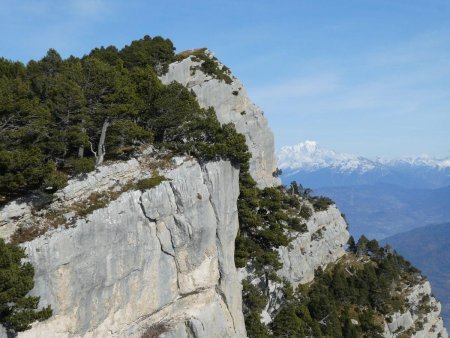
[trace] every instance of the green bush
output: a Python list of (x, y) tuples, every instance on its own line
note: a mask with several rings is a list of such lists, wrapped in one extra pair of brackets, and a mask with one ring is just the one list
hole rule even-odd
[(321, 196), (319, 197), (315, 197), (311, 199), (313, 206), (313, 207), (315, 211), (323, 211), (327, 210), (329, 206), (334, 204), (334, 201), (327, 197)]
[(270, 337), (267, 327), (261, 323), (261, 312), (264, 308), (268, 300), (267, 296), (264, 295), (259, 288), (253, 285), (246, 280), (243, 280), (243, 289), (242, 293), (243, 301), (244, 305), (243, 310), (247, 333), (248, 337)]
[(63, 188), (67, 185), (68, 178), (67, 174), (63, 173), (64, 172), (53, 170), (44, 180), (43, 185), (47, 191), (55, 192), (56, 191)]
[(298, 218), (291, 218), (289, 221), (288, 225), (294, 230), (299, 232), (302, 233), (306, 232), (308, 229), (306, 224), (301, 222)]
[(299, 214), (300, 216), (301, 217), (307, 221), (310, 219), (313, 213), (312, 209), (308, 206), (306, 205), (302, 205), (300, 208)]
[(95, 168), (95, 159), (93, 158), (88, 158), (84, 157), (86, 158), (74, 158), (68, 159), (66, 163), (65, 162), (65, 167), (70, 173), (75, 175), (79, 174), (86, 173), (93, 171)]
[(168, 180), (163, 176), (161, 176), (157, 175), (150, 178), (143, 179), (139, 180), (136, 184), (137, 189), (143, 191), (151, 189), (157, 186), (162, 182)]
[(31, 264), (22, 262), (26, 257), (24, 249), (16, 245), (7, 244), (0, 238), (0, 323), (8, 329), (17, 332), (26, 330), (30, 328), (30, 324), (37, 320), (41, 321), (49, 318), (53, 314), (50, 306), (37, 311), (39, 301), (39, 297), (35, 297), (27, 296), (28, 292), (34, 287), (34, 283), (33, 279), (34, 273), (34, 269)]
[(214, 57), (212, 58), (206, 54), (206, 48), (201, 48), (203, 49), (198, 49), (190, 52), (190, 53), (179, 56), (183, 58), (191, 55), (194, 56), (194, 61), (201, 62), (200, 68), (204, 73), (209, 75), (221, 81), (223, 81), (227, 84), (231, 84), (233, 79), (229, 76), (230, 72), (229, 68), (224, 66), (220, 67), (217, 58)]

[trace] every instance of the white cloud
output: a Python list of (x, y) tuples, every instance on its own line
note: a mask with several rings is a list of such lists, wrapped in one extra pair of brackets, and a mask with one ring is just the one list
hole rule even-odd
[(426, 62), (430, 63), (430, 61), (441, 63), (443, 60), (442, 58), (448, 50), (447, 47), (450, 42), (450, 33), (448, 29), (441, 30), (436, 30), (420, 34), (409, 40), (407, 40), (399, 44), (385, 46), (383, 49), (373, 52), (367, 56), (368, 65), (373, 66), (390, 66), (401, 65), (405, 66), (417, 64), (422, 62)]
[(107, 12), (108, 6), (104, 0), (73, 0), (69, 3), (73, 14), (77, 16), (90, 18), (102, 16), (108, 13)]
[(304, 78), (300, 78), (292, 79), (273, 85), (260, 87), (251, 92), (257, 101), (258, 98), (269, 97), (273, 99), (285, 99), (292, 98), (313, 97), (318, 96), (333, 92), (335, 90), (339, 87), (339, 80), (337, 76), (333, 74), (318, 74)]
[(442, 31), (436, 31), (427, 34), (423, 34), (401, 44), (367, 54), (359, 55), (355, 64), (352, 68), (348, 64), (334, 65), (332, 69), (326, 69), (306, 77), (296, 76), (270, 86), (264, 86), (250, 89), (251, 96), (257, 101), (269, 108), (276, 107), (284, 107), (283, 111), (287, 113), (306, 114), (316, 113), (321, 114), (337, 113), (341, 114), (354, 112), (358, 114), (375, 113), (380, 115), (418, 113), (429, 113), (436, 108), (436, 103), (450, 103), (450, 81), (450, 56), (447, 47), (450, 42), (450, 35)]

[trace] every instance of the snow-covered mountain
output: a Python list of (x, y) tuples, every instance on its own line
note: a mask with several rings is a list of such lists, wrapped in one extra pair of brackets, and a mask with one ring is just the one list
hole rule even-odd
[(366, 158), (350, 154), (336, 152), (333, 150), (323, 148), (315, 141), (306, 140), (308, 141), (291, 146), (286, 146), (282, 147), (278, 154), (279, 164), (279, 168), (283, 169), (299, 169), (312, 171), (325, 168), (333, 168), (345, 172), (354, 171), (365, 172), (373, 169), (376, 167), (377, 163)]
[(279, 166), (283, 171), (282, 178), (285, 184), (295, 179), (307, 186), (314, 188), (332, 186), (384, 183), (396, 184), (405, 187), (435, 188), (450, 185), (450, 158), (440, 159), (428, 156), (408, 157), (390, 160), (379, 158), (373, 160), (368, 158), (351, 154), (341, 153), (329, 149), (323, 148), (315, 141), (306, 141), (295, 145), (282, 147), (278, 154)]

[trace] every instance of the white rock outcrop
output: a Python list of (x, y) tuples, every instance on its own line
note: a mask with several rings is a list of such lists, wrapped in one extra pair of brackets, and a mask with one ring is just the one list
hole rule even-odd
[(314, 271), (320, 267), (324, 268), (328, 264), (337, 260), (345, 254), (345, 246), (350, 236), (347, 230), (347, 224), (340, 212), (334, 204), (325, 211), (315, 212), (307, 223), (308, 231), (300, 234), (292, 241), (288, 247), (280, 247), (278, 251), (283, 267), (278, 273), (281, 277), (285, 278), (294, 285), (308, 283), (314, 279)]
[[(54, 195), (54, 201), (46, 209), (56, 211), (62, 213), (65, 207), (70, 207), (74, 203), (85, 200), (94, 192), (97, 193), (120, 189), (126, 182), (135, 181), (150, 176), (149, 171), (143, 170), (142, 165), (137, 159), (131, 159), (127, 161), (117, 162), (101, 166), (91, 173), (70, 179), (66, 187), (58, 191)], [(38, 197), (31, 196), (22, 200), (14, 200), (0, 208), (0, 238), (8, 240), (18, 228), (32, 226), (43, 222), (36, 211), (33, 204)]]
[[(281, 181), (272, 175), (278, 165), (274, 149), (274, 136), (260, 108), (250, 101), (244, 86), (237, 78), (230, 74), (232, 82), (228, 85), (225, 81), (214, 78), (200, 70), (201, 60), (196, 60), (194, 56), (190, 56), (181, 61), (170, 64), (168, 72), (160, 78), (163, 83), (168, 84), (174, 81), (178, 82), (194, 92), (201, 107), (214, 107), (218, 120), (223, 124), (232, 122), (235, 126), (237, 131), (245, 136), (247, 145), (252, 155), (250, 162), (250, 173), (260, 187), (279, 185)], [(205, 53), (211, 58), (215, 57), (208, 49)], [(224, 66), (217, 61), (219, 68)]]
[(441, 311), (441, 304), (432, 296), (430, 283), (427, 280), (403, 290), (407, 293), (407, 309), (402, 313), (395, 313), (390, 316), (390, 320), (385, 322), (385, 328), (384, 337), (389, 338), (404, 337), (406, 336), (414, 338), (448, 338), (448, 333), (444, 326), (442, 318), (440, 315)]
[[(188, 160), (177, 167), (161, 172), (168, 180), (145, 192), (133, 190), (124, 192), (107, 206), (96, 210), (85, 218), (80, 218), (68, 228), (62, 226), (24, 244), (30, 260), (35, 267), (35, 286), (31, 293), (40, 296), (40, 306), (51, 304), (54, 314), (48, 321), (35, 324), (31, 330), (20, 333), (18, 337), (138, 337), (158, 334), (162, 337), (245, 337), (241, 298), (241, 286), (234, 263), (234, 241), (238, 228), (237, 207), (236, 203), (239, 192), (238, 171), (227, 161), (210, 162), (201, 167), (196, 161)], [(65, 196), (77, 196), (99, 188), (94, 184), (89, 186), (74, 182), (65, 189)], [(95, 180), (95, 172), (86, 182), (108, 182), (107, 178)], [(132, 161), (129, 168), (139, 175), (139, 166)]]
[[(314, 271), (319, 267), (324, 268), (330, 263), (335, 262), (345, 254), (345, 246), (349, 239), (350, 235), (347, 229), (347, 223), (334, 204), (324, 211), (314, 212), (307, 223), (307, 231), (303, 233), (298, 233), (297, 237), (290, 243), (288, 247), (278, 247), (278, 253), (283, 267), (277, 273), (280, 277), (285, 279), (295, 287), (299, 285), (311, 282), (314, 278)], [(283, 300), (282, 284), (269, 281), (268, 285), (258, 277), (254, 276), (253, 272), (250, 267), (240, 269), (241, 280), (245, 278), (251, 280), (252, 284), (259, 285), (264, 289), (268, 296), (268, 302), (261, 315), (262, 321), (266, 324), (270, 323), (280, 307)], [(313, 207), (308, 203), (308, 207)]]

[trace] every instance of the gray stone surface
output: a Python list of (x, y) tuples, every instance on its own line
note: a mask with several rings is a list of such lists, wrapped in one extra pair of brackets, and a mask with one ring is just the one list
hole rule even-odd
[(21, 333), (18, 337), (140, 337), (144, 332), (163, 327), (166, 336), (207, 337), (245, 337), (241, 300), (241, 288), (234, 265), (234, 239), (238, 228), (236, 202), (238, 195), (238, 171), (225, 161), (208, 163), (202, 168), (196, 161), (186, 161), (178, 167), (163, 173), (169, 180), (146, 192), (134, 191), (125, 192), (105, 208), (96, 210), (85, 219), (78, 219), (74, 226), (67, 229), (62, 227), (26, 243), (25, 247), (31, 261), (36, 268), (34, 294), (41, 297), (40, 306), (51, 304), (55, 315), (48, 320), (35, 324), (31, 330)]
[(66, 187), (55, 193), (55, 197), (60, 201), (64, 203), (87, 198), (93, 191), (92, 187), (95, 187), (95, 192), (100, 193), (104, 191), (113, 189), (114, 187), (119, 186), (128, 180), (137, 179), (140, 177), (142, 169), (139, 162), (135, 159), (133, 159), (126, 161), (121, 161), (99, 167), (89, 174), (71, 179)]
[[(404, 313), (394, 313), (391, 317), (390, 322), (385, 322), (385, 329), (384, 336), (390, 338), (403, 337), (405, 333), (409, 331), (410, 336), (414, 338), (448, 338), (448, 333), (443, 325), (443, 321), (440, 315), (441, 309), (441, 305), (432, 295), (430, 283), (427, 281), (424, 281), (403, 291), (407, 293), (407, 301), (408, 307)], [(421, 304), (430, 307), (430, 311), (424, 313), (421, 309)], [(423, 296), (429, 296), (428, 300), (424, 301)]]
[[(200, 66), (201, 61), (194, 61), (192, 56), (181, 61), (171, 64), (167, 73), (161, 77), (163, 83), (168, 84), (175, 81), (194, 91), (201, 107), (214, 107), (218, 120), (222, 123), (234, 123), (237, 131), (245, 136), (247, 144), (252, 155), (250, 162), (250, 173), (260, 187), (278, 185), (282, 182), (278, 179), (273, 177), (272, 174), (278, 165), (274, 150), (274, 139), (273, 134), (261, 109), (251, 102), (244, 86), (236, 77), (230, 75), (232, 81), (229, 85), (223, 81), (214, 78), (198, 69), (194, 70)], [(208, 55), (213, 56), (211, 52), (207, 51)], [(219, 61), (219, 67), (223, 66)]]
[(47, 211), (51, 210), (62, 214), (67, 221), (75, 216), (72, 210), (63, 210), (69, 208), (74, 203), (86, 200), (93, 192), (100, 193), (107, 191), (113, 191), (119, 189), (127, 183), (131, 181), (135, 181), (141, 178), (150, 176), (149, 170), (145, 170), (145, 166), (136, 159), (130, 159), (132, 160), (109, 163), (101, 166), (91, 173), (84, 175), (80, 175), (69, 180), (67, 186), (55, 193), (54, 200), (47, 208), (39, 211), (33, 207), (33, 203), (37, 197), (24, 198), (23, 201), (12, 201), (6, 205), (0, 208), (0, 238), (8, 240), (13, 233), (20, 227), (27, 227), (41, 224)]
[(279, 254), (284, 267), (277, 273), (288, 280), (294, 285), (307, 283), (313, 280), (314, 276), (314, 270), (320, 267), (324, 268), (328, 264), (335, 261), (345, 254), (345, 246), (349, 238), (346, 222), (341, 215), (340, 211), (333, 205), (329, 207), (326, 211), (315, 212), (307, 223), (308, 231), (299, 235), (288, 247), (279, 247)]
[(13, 234), (17, 228), (18, 224), (22, 222), (31, 218), (31, 212), (32, 208), (30, 204), (31, 203), (15, 201), (11, 201), (11, 202), (0, 208), (0, 238), (9, 239)]
[[(278, 252), (283, 267), (277, 272), (280, 277), (286, 279), (295, 287), (299, 284), (304, 284), (310, 282), (314, 279), (314, 271), (320, 267), (325, 268), (328, 264), (336, 261), (345, 254), (345, 246), (350, 236), (347, 230), (347, 224), (336, 207), (332, 205), (326, 211), (314, 212), (307, 224), (307, 232), (298, 234), (288, 247), (279, 247)], [(270, 323), (280, 306), (283, 300), (282, 284), (275, 282), (270, 282), (267, 289), (265, 281), (261, 281), (260, 277), (254, 275), (251, 266), (240, 269), (240, 279), (245, 279), (250, 280), (253, 285), (259, 285), (262, 289), (266, 288), (266, 292), (269, 297), (268, 303), (262, 313), (262, 321), (266, 324)], [(308, 206), (312, 207), (309, 202), (305, 202)]]

